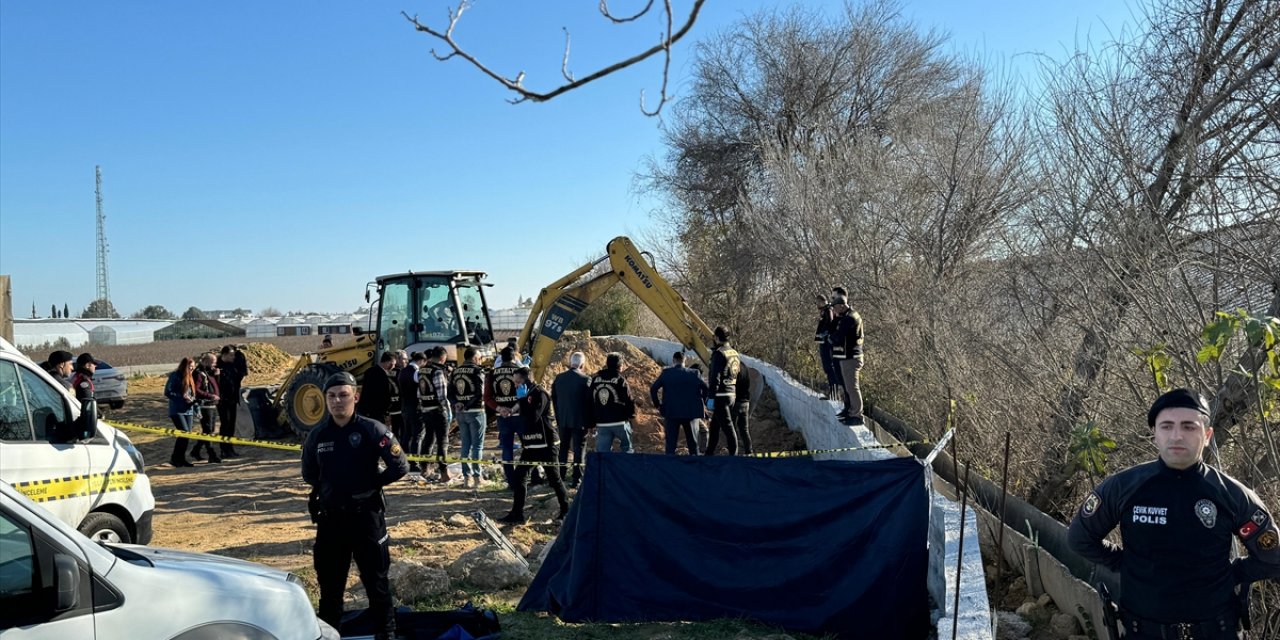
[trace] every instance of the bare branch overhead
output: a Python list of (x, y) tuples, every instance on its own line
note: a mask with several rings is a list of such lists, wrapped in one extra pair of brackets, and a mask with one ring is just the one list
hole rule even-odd
[[(688, 16), (676, 30), (670, 0), (665, 0), (663, 5), (667, 24), (656, 45), (577, 79), (569, 70), (569, 32), (565, 30), (566, 41), (561, 68), (564, 83), (543, 92), (524, 87), (525, 72), (521, 71), (512, 77), (497, 72), (463, 47), (452, 35), (463, 13), (470, 7), (470, 0), (462, 0), (455, 9), (450, 9), (448, 25), (444, 30), (437, 29), (402, 11), (401, 15), (419, 31), (442, 41), (449, 48), (445, 54), (438, 53), (434, 48), (430, 52), (439, 62), (458, 57), (464, 59), (477, 69), (517, 95), (511, 102), (516, 103), (527, 101), (544, 102), (603, 77), (632, 66), (660, 53), (664, 56), (664, 61), (659, 102), (653, 110), (645, 109), (642, 91), (641, 108), (646, 115), (657, 115), (669, 99), (667, 89), (669, 76), (671, 47), (688, 33), (697, 20), (705, 0), (694, 0)], [(620, 18), (611, 13), (605, 0), (601, 0), (599, 8), (602, 15), (616, 25), (631, 22), (650, 12), (654, 0), (649, 0), (645, 7), (634, 15)]]

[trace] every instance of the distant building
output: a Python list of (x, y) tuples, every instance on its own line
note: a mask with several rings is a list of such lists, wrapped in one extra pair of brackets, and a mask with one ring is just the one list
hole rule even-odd
[(217, 320), (203, 319), (192, 319), (178, 321), (168, 327), (155, 331), (155, 340), (174, 340), (204, 338), (223, 338), (246, 337), (246, 330)]

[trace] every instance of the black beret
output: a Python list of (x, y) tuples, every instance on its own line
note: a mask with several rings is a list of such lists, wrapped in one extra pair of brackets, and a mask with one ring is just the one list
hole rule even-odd
[(327, 378), (324, 384), (324, 391), (327, 391), (331, 388), (338, 386), (357, 386), (357, 382), (353, 375), (347, 372), (339, 372), (333, 374)]
[(1186, 408), (1193, 409), (1205, 416), (1209, 416), (1209, 408), (1206, 399), (1200, 393), (1184, 388), (1178, 388), (1165, 393), (1155, 400), (1148, 413), (1147, 418), (1149, 427), (1154, 427), (1158, 416), (1163, 410), (1170, 408)]
[(48, 364), (51, 366), (56, 366), (67, 362), (71, 362), (76, 358), (73, 354), (64, 350), (58, 350), (51, 353), (48, 359)]

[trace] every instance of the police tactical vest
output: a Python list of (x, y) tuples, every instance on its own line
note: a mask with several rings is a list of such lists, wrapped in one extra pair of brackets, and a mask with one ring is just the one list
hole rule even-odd
[(389, 404), (387, 412), (389, 416), (400, 416), (402, 413), (400, 398), (399, 381), (399, 375), (400, 369), (393, 368), (387, 375), (391, 378)]
[(476, 409), (481, 407), (483, 399), (484, 368), (477, 364), (462, 364), (454, 370), (450, 377), (450, 383), (454, 396), (458, 402), (464, 405), (464, 409)]
[(437, 371), (442, 371), (443, 367), (435, 363), (428, 363), (428, 365), (419, 372), (419, 407), (425, 410), (437, 409), (442, 406), (442, 395), (448, 390), (442, 389), (435, 389), (434, 378)]
[(721, 352), (725, 358), (725, 366), (719, 373), (718, 378), (715, 382), (717, 392), (726, 392), (734, 390), (741, 366), (739, 355), (734, 349), (727, 347), (721, 347), (716, 350)]
[(509, 407), (514, 405), (519, 401), (516, 393), (517, 385), (514, 379), (516, 373), (519, 369), (519, 365), (505, 364), (503, 366), (497, 367), (493, 370), (493, 397), (496, 404)]
[(608, 378), (599, 374), (590, 379), (590, 389), (593, 403), (598, 407), (609, 407), (621, 403), (622, 389), (625, 380), (618, 372)]

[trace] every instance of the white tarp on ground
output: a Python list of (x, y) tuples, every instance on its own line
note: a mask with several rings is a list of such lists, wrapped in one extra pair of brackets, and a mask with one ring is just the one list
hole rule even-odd
[[(743, 356), (743, 361), (759, 373), (777, 398), (782, 415), (790, 429), (801, 432), (809, 450), (846, 449), (842, 451), (815, 455), (815, 459), (863, 461), (881, 459), (895, 455), (885, 448), (855, 449), (881, 445), (867, 428), (845, 426), (834, 418), (840, 406), (796, 381), (778, 368), (748, 356)], [(934, 490), (930, 524), (930, 591), (936, 607), (934, 615), (939, 637), (951, 638), (954, 615), (957, 561), (960, 544), (960, 506)], [(958, 624), (955, 637), (967, 640), (989, 640), (993, 635), (975, 513), (969, 509), (965, 518)], [(682, 347), (677, 343), (661, 339), (633, 336), (616, 336), (647, 352), (663, 365), (670, 365), (670, 355)]]

